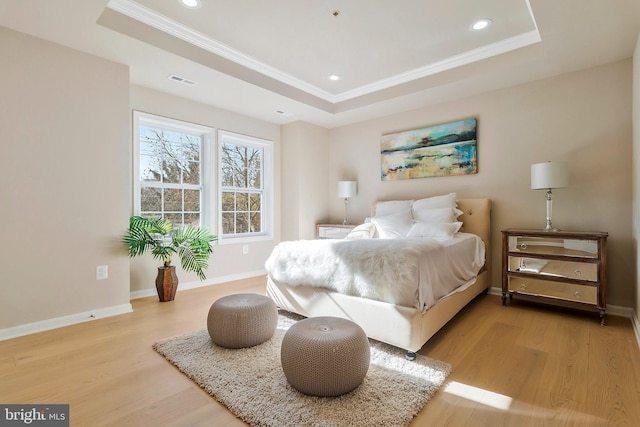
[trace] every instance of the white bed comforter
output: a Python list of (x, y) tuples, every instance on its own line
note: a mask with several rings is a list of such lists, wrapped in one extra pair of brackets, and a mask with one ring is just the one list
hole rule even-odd
[(430, 239), (365, 239), (343, 240), (306, 240), (281, 242), (275, 248), (265, 264), (270, 279), (276, 283), (294, 286), (304, 285), (330, 289), (340, 293), (372, 299), (415, 308), (425, 311), (438, 300), (454, 290), (462, 290), (473, 283), (485, 260), (484, 244), (480, 238), (472, 234), (458, 233), (453, 239), (442, 242)]

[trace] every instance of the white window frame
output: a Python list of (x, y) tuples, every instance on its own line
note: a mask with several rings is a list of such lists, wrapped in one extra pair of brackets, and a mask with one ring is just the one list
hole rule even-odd
[(241, 145), (259, 148), (263, 150), (262, 175), (262, 207), (261, 214), (263, 230), (258, 233), (246, 233), (230, 235), (222, 235), (222, 193), (223, 189), (222, 182), (222, 167), (218, 166), (217, 187), (217, 207), (218, 221), (217, 226), (218, 232), (218, 242), (221, 244), (231, 244), (251, 242), (273, 239), (274, 227), (273, 223), (274, 217), (273, 187), (274, 183), (273, 154), (273, 142), (268, 140), (245, 135), (223, 130), (218, 130), (217, 141), (218, 141), (217, 156), (218, 164), (221, 165), (222, 153), (222, 146), (224, 142)]
[(141, 211), (141, 204), (140, 193), (141, 189), (140, 180), (140, 125), (153, 127), (202, 136), (202, 149), (200, 162), (201, 179), (200, 223), (215, 234), (216, 230), (212, 228), (217, 224), (215, 212), (211, 209), (214, 189), (211, 183), (211, 170), (215, 168), (211, 154), (211, 149), (214, 143), (215, 129), (208, 127), (138, 111), (134, 111), (133, 118), (133, 201), (134, 215), (139, 215)]

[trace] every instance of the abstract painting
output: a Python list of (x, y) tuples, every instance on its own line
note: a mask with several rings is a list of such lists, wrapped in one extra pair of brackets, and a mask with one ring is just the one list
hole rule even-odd
[(381, 136), (381, 177), (382, 181), (445, 176), (455, 176), (477, 173), (477, 141), (476, 137), (477, 119), (473, 118), (464, 120)]

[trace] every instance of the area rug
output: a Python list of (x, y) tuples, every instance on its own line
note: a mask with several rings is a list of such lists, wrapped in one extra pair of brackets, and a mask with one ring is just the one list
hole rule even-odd
[(450, 365), (421, 355), (413, 361), (405, 360), (405, 351), (370, 339), (371, 361), (369, 370), (362, 384), (352, 392), (338, 397), (315, 397), (302, 394), (288, 384), (280, 363), (280, 346), (286, 330), (300, 317), (281, 311), (275, 334), (269, 341), (249, 349), (226, 349), (213, 344), (206, 329), (155, 342), (153, 348), (225, 406), (235, 415), (252, 426), (285, 427), (313, 426), (317, 427), (342, 426), (357, 427), (388, 426), (407, 426), (438, 389), (450, 372)]

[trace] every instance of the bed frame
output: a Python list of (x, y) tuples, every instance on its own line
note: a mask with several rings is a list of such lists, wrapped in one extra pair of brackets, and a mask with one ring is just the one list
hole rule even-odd
[(490, 217), (491, 203), (489, 199), (458, 199), (458, 208), (464, 212), (459, 218), (463, 223), (462, 231), (478, 235), (485, 242), (486, 263), (475, 283), (460, 293), (455, 291), (440, 300), (424, 313), (417, 309), (363, 298), (340, 294), (336, 292), (315, 287), (278, 285), (267, 279), (267, 295), (271, 297), (280, 308), (306, 317), (323, 316), (334, 316), (352, 320), (363, 328), (368, 337), (407, 350), (407, 359), (415, 358), (415, 352), (421, 349), (424, 344), (465, 306), (479, 294), (489, 289), (490, 281)]

